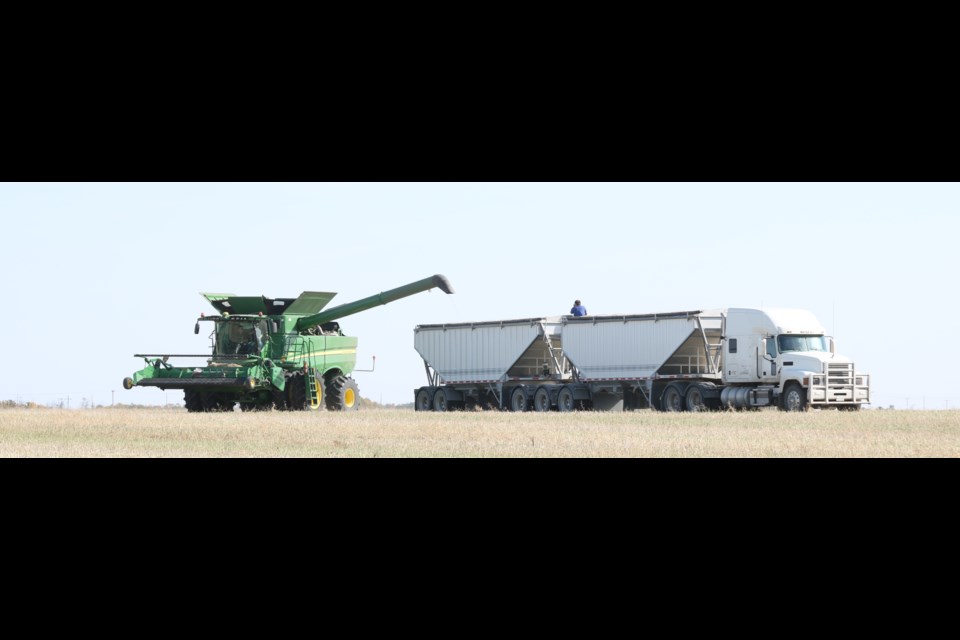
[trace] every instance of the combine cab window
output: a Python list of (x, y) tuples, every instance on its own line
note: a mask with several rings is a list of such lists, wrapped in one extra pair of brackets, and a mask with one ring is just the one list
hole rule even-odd
[(258, 354), (263, 347), (266, 336), (266, 321), (224, 321), (219, 323), (215, 346), (215, 354), (220, 355), (247, 354)]

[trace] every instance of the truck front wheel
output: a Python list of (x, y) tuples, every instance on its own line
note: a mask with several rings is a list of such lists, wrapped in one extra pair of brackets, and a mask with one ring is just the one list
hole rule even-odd
[(781, 410), (789, 412), (795, 412), (806, 411), (808, 407), (806, 390), (797, 382), (790, 382), (787, 385), (781, 398)]

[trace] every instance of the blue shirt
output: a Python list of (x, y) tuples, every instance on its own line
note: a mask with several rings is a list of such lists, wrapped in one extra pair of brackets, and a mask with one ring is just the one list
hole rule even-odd
[(583, 316), (587, 315), (587, 311), (584, 305), (577, 305), (572, 308), (570, 313), (575, 316)]

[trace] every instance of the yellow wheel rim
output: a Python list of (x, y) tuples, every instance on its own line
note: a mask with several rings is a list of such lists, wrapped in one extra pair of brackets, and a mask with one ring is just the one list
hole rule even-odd
[(346, 407), (353, 407), (355, 400), (355, 395), (353, 390), (349, 388), (345, 390), (344, 397), (344, 402)]

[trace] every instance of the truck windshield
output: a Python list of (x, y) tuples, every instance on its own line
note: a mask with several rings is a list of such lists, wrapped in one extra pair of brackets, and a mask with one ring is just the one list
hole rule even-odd
[(825, 336), (819, 335), (780, 335), (777, 339), (778, 346), (781, 353), (787, 352), (806, 351), (826, 352), (829, 350)]
[(266, 334), (266, 321), (231, 321), (218, 322), (214, 355), (250, 354), (259, 353), (263, 345)]

